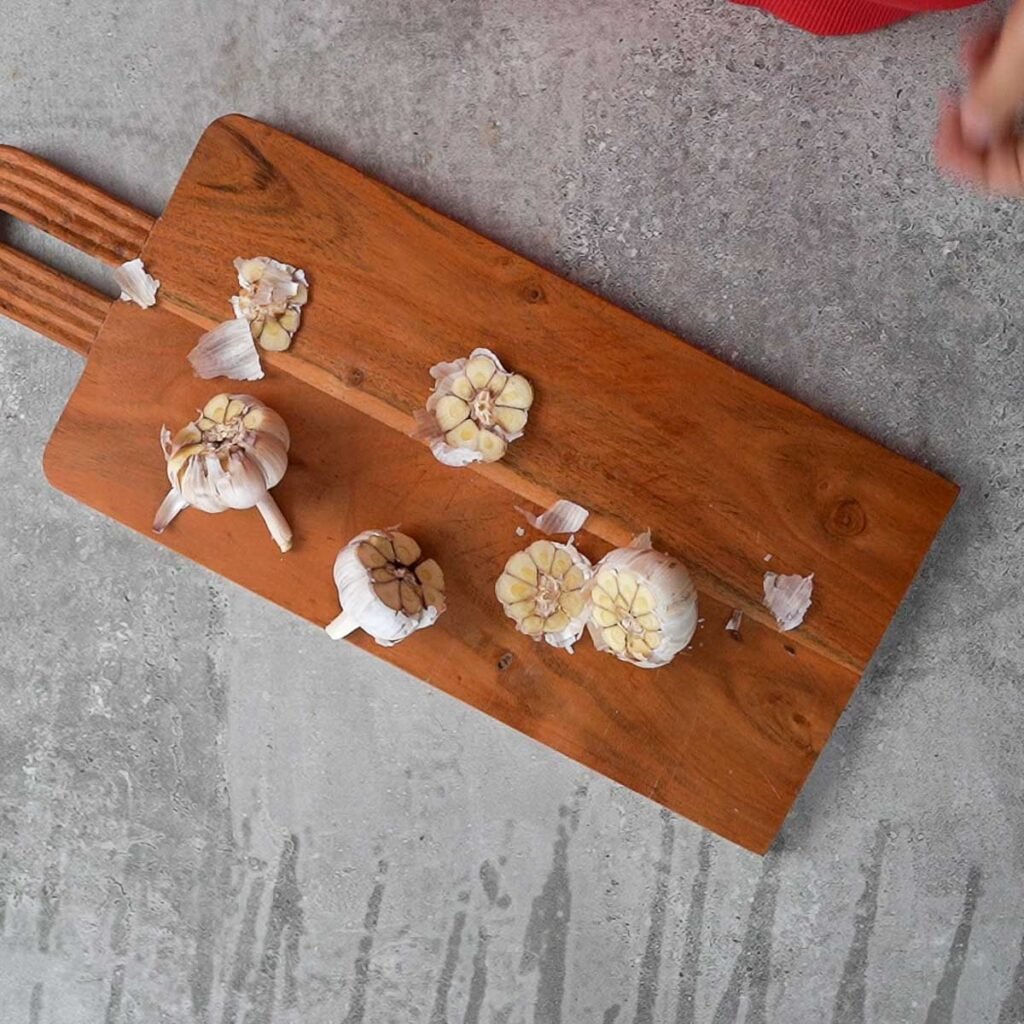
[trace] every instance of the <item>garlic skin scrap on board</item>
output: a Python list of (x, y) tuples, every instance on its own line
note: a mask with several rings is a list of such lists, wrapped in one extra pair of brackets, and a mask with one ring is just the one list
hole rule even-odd
[(781, 575), (771, 572), (766, 572), (763, 579), (763, 604), (773, 614), (781, 631), (789, 631), (801, 625), (812, 602), (813, 582), (814, 574), (804, 577), (794, 574), (790, 575)]
[(235, 258), (234, 263), (242, 291), (230, 299), (236, 317), (248, 322), (252, 336), (265, 351), (282, 351), (287, 350), (300, 323), (302, 307), (308, 299), (308, 284), (304, 271), (265, 256), (248, 258)]
[(466, 358), (433, 366), (430, 371), (437, 383), (426, 404), (426, 412), (418, 415), (418, 436), (430, 441), (431, 449), (436, 458), (446, 465), (460, 467), (475, 462), (495, 462), (504, 457), (508, 444), (522, 436), (534, 398), (533, 387), (524, 376), (507, 371), (494, 353), (484, 348), (477, 348)]
[(586, 626), (589, 611), (588, 588), (592, 572), (591, 563), (573, 546), (540, 539), (509, 558), (495, 585), (495, 592), (507, 616), (515, 622), (518, 630), (538, 641), (542, 639), (550, 645), (571, 651)]
[(691, 641), (697, 626), (697, 593), (688, 572), (677, 559), (652, 549), (649, 532), (636, 538), (629, 547), (612, 551), (597, 564), (590, 594), (592, 604), (588, 629), (597, 649), (614, 654), (619, 659), (644, 668), (657, 668), (667, 664)]
[(414, 539), (394, 529), (366, 531), (358, 535), (339, 552), (334, 567), (334, 578), (343, 611), (325, 629), (333, 639), (341, 639), (358, 628), (367, 632), (382, 646), (393, 646), (417, 630), (431, 626), (445, 609), (445, 584), (441, 567), (432, 559), (421, 561), (421, 548)]
[(287, 468), (290, 439), (287, 426), (279, 415), (253, 396), (217, 394), (207, 402), (197, 418), (172, 436), (165, 426), (160, 434), (171, 488), (156, 514), (153, 530), (160, 534), (182, 510), (192, 507), (211, 513), (257, 507), (281, 552), (287, 552), (292, 547), (292, 531), (269, 491), (280, 482)]
[(122, 264), (112, 271), (116, 283), (121, 288), (120, 301), (130, 301), (142, 308), (152, 307), (156, 302), (156, 294), (161, 282), (147, 273), (140, 257)]

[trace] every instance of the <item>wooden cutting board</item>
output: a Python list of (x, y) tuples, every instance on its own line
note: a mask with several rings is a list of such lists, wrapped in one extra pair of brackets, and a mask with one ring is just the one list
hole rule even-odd
[[(450, 608), (437, 625), (388, 650), (358, 635), (351, 641), (621, 783), (755, 851), (767, 850), (957, 494), (955, 486), (288, 135), (235, 115), (206, 130), (163, 216), (155, 222), (24, 154), (0, 152), (0, 206), (115, 264), (139, 254), (162, 285), (156, 309), (111, 303), (9, 251), (0, 251), (0, 309), (89, 354), (88, 364), (45, 453), (45, 472), (58, 488), (147, 535), (167, 484), (157, 438), (161, 425), (181, 426), (222, 383), (195, 380), (184, 357), (202, 329), (229, 316), (236, 256), (269, 255), (304, 268), (312, 284), (302, 327), (290, 352), (264, 358), (266, 380), (226, 387), (260, 396), (283, 415), (294, 433), (290, 470), (274, 493), (296, 532), (294, 551), (280, 556), (255, 512), (185, 513), (157, 540), (321, 626), (339, 611), (330, 570), (338, 547), (360, 530), (401, 522), (442, 565), (449, 583)], [(545, 505), (562, 495), (595, 512), (579, 545), (593, 558), (649, 527), (658, 547), (684, 558), (700, 584), (702, 622), (691, 649), (661, 671), (640, 671), (580, 643), (574, 656), (533, 643), (515, 632), (493, 598), (493, 582), (508, 556), (531, 539), (514, 504)], [(498, 465), (452, 471), (407, 436), (430, 388), (429, 366), (483, 344), (534, 382), (538, 397), (525, 436)], [(802, 629), (781, 635), (759, 604), (765, 569), (815, 574), (815, 602)], [(723, 628), (735, 607), (747, 613), (738, 639)]]

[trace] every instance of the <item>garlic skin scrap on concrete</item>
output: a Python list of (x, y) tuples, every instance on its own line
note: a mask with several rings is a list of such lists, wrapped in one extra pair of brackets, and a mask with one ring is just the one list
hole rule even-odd
[(340, 639), (359, 628), (372, 636), (382, 646), (391, 647), (416, 631), (431, 626), (445, 609), (445, 583), (441, 568), (434, 559), (421, 560), (422, 550), (414, 539), (394, 529), (365, 531), (357, 536), (340, 551), (334, 566), (334, 578), (343, 611), (325, 629), (333, 639)]
[(542, 639), (550, 645), (570, 651), (585, 629), (589, 610), (588, 589), (592, 572), (591, 563), (573, 546), (540, 539), (509, 558), (495, 585), (495, 592), (507, 616), (515, 622), (518, 630), (538, 641)]
[(300, 323), (302, 307), (308, 299), (308, 284), (304, 271), (268, 257), (236, 258), (234, 262), (241, 291), (230, 299), (236, 317), (248, 322), (253, 337), (265, 351), (282, 351), (287, 350)]
[(652, 549), (649, 532), (636, 538), (630, 546), (610, 552), (597, 564), (590, 593), (591, 609), (587, 628), (597, 648), (613, 654), (619, 659), (643, 668), (657, 668), (667, 664), (691, 641), (697, 626), (697, 593), (688, 572), (677, 559)]
[(277, 413), (252, 396), (221, 393), (209, 400), (196, 419), (172, 436), (165, 426), (160, 434), (171, 488), (156, 514), (153, 530), (160, 534), (183, 509), (193, 507), (212, 514), (231, 509), (258, 508), (275, 542), (283, 553), (291, 549), (292, 531), (269, 491), (280, 482), (287, 468), (290, 438), (287, 426)]
[(436, 458), (446, 465), (460, 467), (476, 462), (495, 462), (503, 457), (509, 444), (523, 435), (534, 396), (530, 382), (522, 375), (508, 372), (494, 353), (484, 348), (476, 348), (469, 357), (435, 365), (430, 371), (437, 383), (426, 404), (426, 412), (419, 415), (417, 436), (427, 439)]

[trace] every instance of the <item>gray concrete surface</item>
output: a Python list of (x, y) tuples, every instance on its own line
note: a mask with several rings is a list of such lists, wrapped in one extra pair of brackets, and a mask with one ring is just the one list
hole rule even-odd
[[(960, 34), (986, 11), (921, 18), (876, 36), (822, 42), (716, 0), (393, 0), (247, 5), (7, 0), (0, 37), (0, 138), (44, 154), (153, 212), (160, 210), (204, 124), (237, 109), (295, 132), (960, 481), (965, 494), (770, 855), (762, 862), (360, 653), (346, 648), (47, 489), (39, 466), (44, 443), (81, 367), (76, 358), (13, 324), (0, 321), (0, 617), (0, 1019), (18, 1024), (463, 1022), (467, 1024), (815, 1024), (1013, 1024), (1024, 1020), (1021, 567), (1023, 409), (1020, 397), (1023, 205), (983, 201), (939, 180), (929, 157), (937, 90), (952, 81)], [(110, 288), (103, 273), (8, 223), (2, 235)]]

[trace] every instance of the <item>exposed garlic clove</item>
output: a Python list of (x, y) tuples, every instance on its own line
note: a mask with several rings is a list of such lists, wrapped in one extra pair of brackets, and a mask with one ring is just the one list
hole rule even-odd
[(196, 375), (204, 379), (223, 377), (238, 380), (257, 380), (264, 376), (258, 352), (249, 329), (244, 321), (235, 319), (223, 322), (201, 336), (197, 344), (187, 356)]
[(240, 287), (240, 293), (230, 299), (235, 316), (248, 324), (252, 338), (268, 351), (283, 351), (288, 348), (301, 320), (301, 308), (308, 299), (308, 283), (302, 270), (267, 257), (238, 258), (234, 262)]
[(764, 604), (772, 613), (782, 631), (789, 631), (801, 625), (811, 604), (814, 574), (804, 577), (797, 575), (779, 575), (768, 571), (763, 578)]
[(690, 577), (680, 561), (651, 549), (649, 533), (635, 539), (631, 546), (610, 552), (598, 563), (589, 595), (591, 603), (590, 618), (587, 627), (596, 646), (623, 660), (644, 668), (657, 668), (669, 663), (691, 640), (697, 625), (697, 594)]
[(589, 603), (586, 592), (591, 573), (590, 563), (573, 545), (538, 540), (524, 550), (511, 556), (495, 584), (495, 593), (505, 612), (521, 632), (538, 640), (542, 638), (551, 645), (571, 651), (585, 628), (589, 612)]
[(339, 639), (360, 628), (371, 635), (381, 646), (392, 646), (417, 630), (431, 626), (445, 609), (443, 573), (434, 559), (419, 561), (422, 549), (414, 539), (396, 530), (371, 530), (360, 534), (342, 549), (335, 562), (334, 576), (343, 612), (325, 628), (332, 638)]
[(532, 387), (523, 376), (509, 373), (493, 353), (485, 349), (476, 349), (466, 358), (435, 365), (430, 371), (436, 382), (434, 390), (427, 401), (425, 414), (417, 416), (416, 436), (429, 441), (435, 457), (446, 465), (463, 466), (478, 461), (495, 462), (503, 458), (509, 443), (522, 435), (533, 399)]
[(245, 395), (217, 394), (207, 402), (197, 419), (171, 437), (165, 427), (161, 437), (171, 489), (158, 510), (153, 529), (160, 534), (183, 509), (191, 506), (206, 512), (217, 513), (230, 509), (256, 508), (261, 514), (274, 540), (282, 551), (288, 551), (292, 544), (292, 531), (269, 491), (282, 479), (287, 467), (287, 456), (290, 440), (286, 426), (280, 416), (257, 399)]
[(142, 260), (138, 258), (122, 264), (113, 271), (114, 280), (121, 289), (120, 297), (121, 301), (131, 301), (143, 308), (152, 307), (156, 302), (156, 294), (161, 282), (147, 273)]

